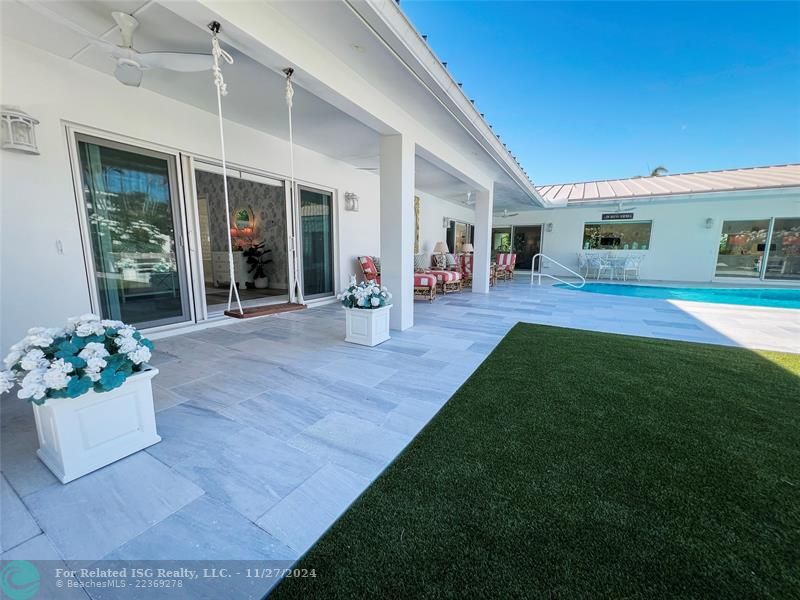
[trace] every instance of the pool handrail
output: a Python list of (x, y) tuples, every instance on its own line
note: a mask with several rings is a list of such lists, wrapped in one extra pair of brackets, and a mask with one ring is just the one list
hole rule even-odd
[[(579, 273), (560, 263), (554, 259), (542, 253), (538, 253), (533, 256), (532, 263), (531, 280), (530, 284), (533, 284), (534, 277), (538, 275), (538, 285), (541, 285), (543, 276), (548, 277), (554, 280), (576, 289), (580, 289), (585, 285), (586, 281), (584, 277)], [(551, 274), (541, 272), (544, 267), (542, 259), (546, 259), (562, 268), (580, 279), (580, 284), (576, 284), (562, 279)], [(537, 257), (540, 258), (538, 272), (534, 267)]]

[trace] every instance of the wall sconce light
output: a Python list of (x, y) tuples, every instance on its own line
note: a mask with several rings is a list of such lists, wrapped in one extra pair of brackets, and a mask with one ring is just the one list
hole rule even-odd
[(546, 232), (552, 232), (553, 230), (553, 224), (552, 222), (548, 222), (545, 227)]
[(442, 223), (442, 227), (447, 230), (450, 226), (450, 222), (452, 220), (448, 217), (443, 217)]
[(345, 202), (345, 211), (358, 212), (359, 210), (359, 197), (356, 193), (350, 192), (346, 192), (344, 196)]
[(713, 227), (714, 223), (714, 219), (709, 217), (705, 221), (705, 227), (706, 229), (710, 229)]
[(2, 125), (1, 143), (3, 149), (12, 150), (30, 154), (39, 154), (35, 132), (35, 126), (40, 122), (23, 111), (15, 107), (3, 106), (0, 110), (0, 121)]

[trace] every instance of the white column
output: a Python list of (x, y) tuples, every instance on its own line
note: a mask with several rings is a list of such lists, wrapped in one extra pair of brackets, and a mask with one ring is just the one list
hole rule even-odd
[(486, 191), (480, 191), (476, 194), (475, 215), (474, 250), (473, 276), (472, 289), (473, 293), (489, 293), (489, 265), (491, 254), (491, 237), (493, 210), (493, 189)]
[(390, 325), (392, 329), (403, 330), (413, 326), (413, 270), (414, 230), (415, 148), (414, 142), (404, 135), (390, 135), (381, 137), (380, 148), (380, 217), (381, 283), (386, 286), (393, 295)]

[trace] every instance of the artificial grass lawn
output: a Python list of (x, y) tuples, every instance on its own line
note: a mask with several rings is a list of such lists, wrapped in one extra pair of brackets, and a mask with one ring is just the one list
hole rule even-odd
[(284, 579), (270, 598), (551, 597), (797, 597), (800, 592), (800, 356), (519, 324), (399, 457), (301, 561), (298, 567), (316, 570), (316, 579)]

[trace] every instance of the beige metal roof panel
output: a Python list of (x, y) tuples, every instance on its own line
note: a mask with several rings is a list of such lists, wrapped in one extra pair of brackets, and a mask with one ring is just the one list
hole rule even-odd
[(626, 179), (604, 180), (542, 186), (536, 189), (541, 195), (550, 200), (567, 200), (571, 203), (577, 203), (654, 196), (662, 196), (711, 192), (766, 189), (790, 187), (800, 187), (800, 164), (785, 165), (668, 175), (656, 177), (639, 177)]

